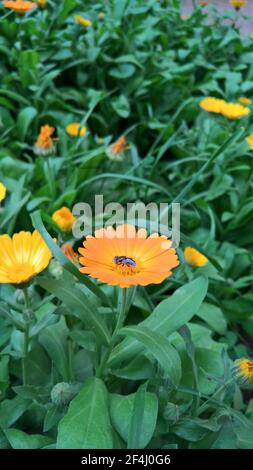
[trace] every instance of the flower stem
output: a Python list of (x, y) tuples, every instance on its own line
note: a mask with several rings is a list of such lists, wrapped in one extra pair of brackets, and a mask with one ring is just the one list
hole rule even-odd
[(27, 316), (28, 311), (29, 313), (29, 301), (28, 290), (26, 286), (23, 291), (24, 293), (25, 305), (25, 309), (23, 317), (24, 317), (25, 325), (24, 333), (23, 346), (22, 368), (22, 375), (23, 385), (27, 385), (27, 360), (29, 344), (29, 322)]
[(126, 288), (122, 288), (121, 293), (121, 297), (119, 313), (114, 331), (111, 338), (111, 341), (105, 354), (97, 371), (97, 377), (103, 377), (104, 372), (109, 358), (112, 350), (115, 343), (115, 336), (116, 338), (118, 332), (123, 325), (127, 311), (127, 301)]
[(197, 416), (199, 416), (212, 404), (209, 402), (215, 398), (216, 398), (234, 382), (234, 378), (230, 378), (225, 384), (221, 385), (211, 397), (203, 404), (199, 407), (197, 414)]

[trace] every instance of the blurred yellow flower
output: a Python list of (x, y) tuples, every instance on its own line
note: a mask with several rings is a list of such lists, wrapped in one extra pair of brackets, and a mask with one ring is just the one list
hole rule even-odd
[(208, 98), (204, 98), (200, 103), (200, 107), (208, 112), (219, 113), (221, 112), (221, 107), (225, 102), (224, 100), (215, 98), (213, 97), (206, 97)]
[(43, 8), (47, 3), (48, 0), (36, 0), (37, 4), (41, 7)]
[(241, 378), (242, 378), (246, 381), (250, 381), (249, 382), (253, 381), (253, 361), (245, 358), (242, 358), (235, 361), (235, 365), (236, 375)]
[(247, 5), (247, 0), (230, 0), (230, 4), (233, 8), (238, 9)]
[(20, 14), (24, 14), (29, 11), (37, 7), (37, 4), (33, 2), (29, 1), (19, 0), (12, 1), (14, 0), (7, 0), (3, 2), (3, 6), (6, 8), (14, 10), (16, 13)]
[(92, 22), (89, 20), (85, 18), (80, 15), (75, 15), (74, 18), (76, 23), (77, 23), (82, 26), (88, 28), (86, 27), (90, 27), (92, 26)]
[(6, 196), (6, 188), (2, 182), (0, 182), (0, 202), (4, 200)]
[(239, 101), (239, 103), (246, 106), (251, 104), (252, 103), (251, 99), (244, 97), (240, 97), (238, 101)]
[(51, 136), (54, 134), (55, 128), (48, 125), (45, 125), (40, 128), (40, 133), (35, 144), (34, 148), (34, 152), (39, 155), (46, 155), (50, 153), (54, 150), (54, 140), (57, 140)]
[(6, 234), (0, 236), (0, 283), (7, 283), (20, 284), (28, 282), (28, 281), (47, 267), (52, 255), (49, 249), (38, 231), (35, 230), (33, 233), (22, 231), (18, 233), (14, 234), (12, 238)]
[(247, 142), (251, 149), (252, 151), (253, 149), (253, 133), (251, 133), (246, 139)]
[(229, 119), (234, 120), (240, 119), (240, 118), (244, 117), (250, 113), (250, 109), (237, 103), (230, 103), (224, 102), (221, 106), (220, 114), (221, 112), (221, 114)]
[(103, 12), (99, 12), (98, 14), (98, 18), (99, 20), (103, 20), (105, 17), (105, 13)]
[(74, 122), (69, 124), (68, 124), (65, 129), (68, 134), (72, 137), (81, 137), (85, 135), (87, 131), (87, 128), (85, 127), (80, 127), (82, 126), (78, 123)]
[(66, 207), (63, 207), (58, 210), (54, 212), (52, 216), (52, 220), (58, 225), (63, 232), (67, 232), (71, 231), (73, 225), (76, 220), (71, 211)]
[(188, 264), (189, 264), (196, 267), (201, 267), (207, 264), (208, 262), (208, 258), (207, 258), (197, 250), (194, 248), (189, 246), (185, 248), (184, 252), (184, 256)]

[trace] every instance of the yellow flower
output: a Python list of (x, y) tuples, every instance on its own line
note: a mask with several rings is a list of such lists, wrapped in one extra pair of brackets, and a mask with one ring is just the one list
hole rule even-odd
[(87, 128), (85, 127), (80, 127), (82, 126), (78, 123), (74, 122), (69, 124), (68, 124), (65, 129), (68, 134), (72, 137), (81, 137), (85, 135), (87, 131)]
[(63, 207), (58, 210), (54, 212), (52, 216), (52, 220), (60, 227), (63, 232), (67, 232), (71, 231), (73, 225), (76, 220), (71, 211), (66, 207)]
[(47, 3), (48, 0), (36, 0), (36, 2), (39, 6), (43, 8)]
[(38, 155), (46, 155), (54, 151), (54, 142), (56, 139), (52, 137), (53, 134), (55, 130), (55, 128), (48, 125), (45, 125), (40, 128), (40, 133), (35, 144), (34, 148), (34, 152)]
[(240, 97), (239, 99), (239, 103), (246, 106), (251, 104), (252, 103), (251, 99), (249, 99), (245, 97)]
[(230, 4), (233, 8), (238, 9), (247, 5), (247, 0), (230, 0)]
[(186, 247), (184, 251), (184, 255), (187, 262), (189, 264), (196, 267), (201, 267), (207, 264), (208, 262), (208, 258), (207, 258), (197, 250), (195, 248), (191, 247)]
[(215, 98), (213, 97), (206, 97), (208, 98), (204, 98), (200, 103), (200, 107), (208, 112), (219, 113), (221, 112), (221, 107), (225, 102), (224, 100)]
[(241, 378), (242, 378), (246, 381), (250, 382), (253, 381), (253, 361), (245, 358), (242, 358), (235, 361), (235, 365), (236, 375)]
[(220, 113), (224, 116), (231, 120), (236, 120), (241, 118), (244, 117), (250, 113), (250, 109), (237, 103), (230, 103), (224, 102), (221, 106), (221, 108)]
[(252, 151), (253, 149), (253, 133), (251, 133), (246, 139), (246, 140), (249, 145)]
[(36, 3), (30, 1), (18, 0), (7, 0), (3, 2), (3, 6), (6, 8), (14, 10), (17, 13), (22, 15), (31, 10), (37, 7)]
[(75, 15), (74, 18), (76, 23), (77, 23), (82, 26), (88, 28), (86, 27), (90, 27), (92, 26), (92, 22), (89, 20), (85, 18), (80, 15)]
[(6, 188), (2, 182), (0, 182), (0, 202), (4, 200), (6, 196)]
[(28, 281), (47, 267), (52, 255), (49, 249), (38, 231), (35, 230), (33, 233), (21, 231), (21, 232), (14, 234), (12, 238), (6, 234), (0, 236), (0, 283), (7, 283), (20, 284), (28, 282)]
[(148, 237), (147, 231), (142, 228), (137, 231), (133, 225), (124, 224), (117, 227), (115, 231), (113, 227), (103, 228), (95, 232), (95, 236), (87, 236), (82, 248), (79, 248), (80, 257), (79, 261), (81, 265), (80, 271), (109, 285), (117, 285), (123, 288), (127, 288), (136, 285), (159, 284), (172, 274), (172, 269), (179, 265), (178, 257), (174, 248), (171, 248), (171, 241), (164, 236), (159, 236), (156, 232)]

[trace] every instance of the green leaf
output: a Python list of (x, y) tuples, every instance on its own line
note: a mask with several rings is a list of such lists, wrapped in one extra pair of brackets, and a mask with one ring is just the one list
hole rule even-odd
[(110, 340), (110, 334), (102, 317), (95, 310), (93, 305), (85, 294), (84, 291), (73, 285), (68, 285), (66, 281), (62, 280), (49, 279), (45, 278), (40, 278), (38, 281), (39, 285), (53, 294), (63, 302), (68, 308), (71, 314), (76, 316), (95, 332), (103, 344), (109, 344)]
[[(130, 425), (133, 414), (135, 397), (136, 397), (136, 393), (129, 395), (112, 394), (110, 398), (110, 413), (113, 426), (126, 443), (129, 441), (129, 435)], [(145, 448), (152, 438), (156, 425), (158, 410), (158, 401), (155, 394), (146, 391), (143, 398), (144, 408), (143, 418), (140, 424), (139, 440), (138, 444), (140, 448)]]
[(113, 449), (113, 442), (112, 433), (108, 408), (108, 393), (104, 384), (99, 378), (93, 378), (88, 380), (78, 395), (74, 398), (70, 404), (69, 409), (66, 415), (61, 421), (58, 428), (57, 447), (59, 449)]
[(9, 429), (5, 430), (5, 434), (9, 441), (13, 449), (37, 449), (42, 448), (52, 443), (53, 441), (51, 437), (40, 435), (30, 435), (20, 430), (12, 428), (13, 429)]
[(32, 121), (37, 114), (37, 110), (35, 108), (31, 107), (26, 107), (18, 114), (17, 123), (16, 129), (18, 137), (21, 141), (24, 141), (28, 129)]
[(225, 334), (227, 328), (227, 324), (225, 318), (221, 309), (214, 305), (207, 303), (204, 302), (200, 307), (197, 313), (197, 316), (206, 322), (213, 330), (222, 335)]
[[(163, 301), (158, 305), (150, 316), (139, 325), (140, 326), (146, 327), (155, 333), (159, 333), (164, 336), (168, 336), (185, 324), (196, 314), (206, 294), (208, 282), (206, 278), (202, 277), (199, 277), (175, 291), (173, 295)], [(135, 355), (143, 349), (143, 346), (139, 344), (137, 340), (127, 338), (113, 349), (109, 362), (110, 366), (115, 366)]]
[(134, 338), (141, 342), (154, 357), (162, 368), (174, 386), (178, 385), (180, 381), (181, 375), (181, 363), (180, 358), (176, 350), (169, 342), (167, 338), (158, 333), (153, 334), (152, 330), (142, 326), (133, 326), (129, 327), (121, 328), (119, 334), (123, 334)]
[(98, 288), (92, 281), (90, 281), (88, 277), (82, 274), (74, 264), (66, 257), (62, 251), (57, 245), (47, 231), (42, 221), (41, 214), (39, 210), (31, 214), (32, 223), (35, 229), (37, 229), (48, 246), (50, 250), (54, 256), (61, 264), (67, 271), (74, 275), (74, 276), (97, 296), (101, 299), (107, 304), (109, 303), (107, 298), (103, 292), (103, 291)]
[(68, 355), (67, 353), (68, 349), (67, 340), (68, 334), (68, 330), (66, 326), (65, 320), (62, 316), (61, 321), (56, 324), (48, 327), (43, 330), (39, 336), (39, 341), (43, 346), (52, 360), (56, 367), (58, 371), (66, 382), (69, 378), (68, 373)]
[(9, 400), (7, 399), (1, 402), (0, 407), (0, 425), (3, 429), (7, 428), (16, 422), (23, 414), (27, 409), (30, 403), (30, 400), (23, 399), (22, 397), (17, 396), (14, 398)]

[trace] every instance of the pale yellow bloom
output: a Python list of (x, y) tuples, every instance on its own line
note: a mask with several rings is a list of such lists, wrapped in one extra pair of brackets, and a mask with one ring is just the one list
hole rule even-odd
[(238, 9), (239, 9), (247, 5), (247, 0), (230, 0), (230, 4), (233, 8)]
[(250, 382), (253, 381), (253, 361), (245, 358), (241, 358), (236, 361), (235, 362), (236, 375), (241, 378), (242, 378), (246, 381)]
[(208, 258), (206, 257), (197, 250), (194, 248), (189, 246), (185, 248), (184, 253), (185, 258), (188, 264), (189, 264), (196, 267), (201, 267), (207, 264), (208, 262)]
[(238, 101), (239, 101), (239, 103), (246, 106), (251, 104), (252, 103), (251, 99), (244, 97), (240, 97)]

